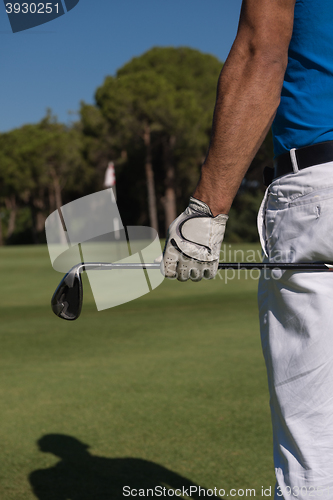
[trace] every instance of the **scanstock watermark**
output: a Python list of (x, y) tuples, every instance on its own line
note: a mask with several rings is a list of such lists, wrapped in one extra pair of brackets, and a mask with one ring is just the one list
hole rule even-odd
[[(78, 265), (86, 272), (98, 311), (108, 309), (129, 302), (149, 293), (160, 285), (164, 281), (164, 276), (160, 271), (159, 264), (155, 270), (142, 267), (147, 263), (153, 263), (162, 253), (161, 244), (157, 233), (153, 228), (142, 226), (124, 226), (121, 218), (112, 187), (77, 199), (61, 207), (49, 215), (45, 223), (46, 236), (50, 258), (53, 267), (57, 272), (66, 273)], [(72, 295), (79, 276), (75, 274), (77, 278), (65, 283), (70, 289), (67, 306), (70, 310), (70, 301), (77, 305), (82, 295), (82, 282), (78, 289), (80, 295), (74, 300)], [(103, 268), (104, 272), (98, 269), (99, 265), (89, 265), (89, 263), (117, 263), (122, 268)], [(60, 305), (64, 302), (63, 289), (61, 289), (59, 299)], [(138, 263), (142, 265), (136, 269), (132, 269), (127, 267)]]
[(219, 499), (229, 497), (236, 498), (240, 498), (244, 497), (248, 498), (253, 497), (271, 497), (272, 493), (272, 487), (265, 488), (263, 485), (259, 490), (254, 489), (232, 488), (228, 490), (223, 488), (216, 488), (206, 489), (199, 486), (193, 485), (186, 487), (180, 487), (176, 489), (160, 485), (153, 488), (143, 488), (139, 489), (128, 486), (123, 486), (123, 497), (169, 497), (188, 498), (188, 499), (201, 497)]
[(18, 0), (14, 2), (11, 2), (4, 0), (5, 9), (8, 16), (13, 33), (24, 31), (49, 22), (63, 15), (76, 7), (80, 0), (63, 0), (43, 1), (41, 2), (33, 0)]

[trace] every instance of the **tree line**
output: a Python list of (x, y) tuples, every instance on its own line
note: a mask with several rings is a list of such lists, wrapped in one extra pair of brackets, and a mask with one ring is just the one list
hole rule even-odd
[[(157, 229), (161, 237), (165, 236), (167, 227), (186, 206), (198, 180), (201, 167), (209, 145), (217, 82), (223, 64), (217, 58), (190, 48), (154, 48), (128, 62), (113, 76), (108, 76), (96, 91), (94, 105), (81, 102), (79, 119), (70, 126), (59, 123), (50, 110), (38, 124), (28, 124), (0, 135), (0, 244), (35, 243), (45, 242), (44, 225), (46, 217), (64, 204), (80, 197), (103, 189), (104, 174), (109, 161), (115, 163), (117, 200), (124, 225), (148, 225)], [(263, 189), (261, 175), (263, 167), (272, 161), (272, 138), (268, 135), (251, 166), (236, 197), (231, 213), (226, 238), (230, 241), (257, 241), (255, 220)]]

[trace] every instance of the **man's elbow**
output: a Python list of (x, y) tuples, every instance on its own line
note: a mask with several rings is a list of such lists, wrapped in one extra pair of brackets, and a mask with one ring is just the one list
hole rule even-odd
[(289, 39), (277, 41), (268, 36), (263, 36), (261, 37), (255, 37), (252, 39), (248, 40), (243, 49), (249, 62), (251, 62), (256, 65), (259, 65), (270, 70), (279, 72), (284, 75), (288, 62), (288, 57)]
[(256, 63), (271, 72), (276, 73), (282, 77), (283, 77), (287, 68), (288, 60), (288, 52), (283, 52), (276, 50), (271, 50), (263, 49), (257, 53), (256, 58)]

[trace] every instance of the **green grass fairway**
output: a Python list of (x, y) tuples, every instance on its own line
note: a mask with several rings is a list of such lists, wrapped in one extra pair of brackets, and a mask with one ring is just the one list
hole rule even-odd
[[(130, 303), (97, 313), (86, 277), (84, 281), (85, 300), (81, 317), (75, 322), (66, 322), (54, 316), (50, 307), (50, 298), (62, 275), (52, 269), (45, 246), (33, 247), (6, 247), (0, 249), (1, 366), (0, 473), (0, 500), (116, 500), (125, 498), (121, 489), (127, 485), (134, 488), (174, 487), (197, 485), (207, 489), (256, 489), (256, 497), (262, 498), (261, 488), (273, 487), (274, 481), (269, 403), (265, 369), (260, 344), (256, 293), (257, 281), (245, 277), (227, 282), (220, 278), (199, 283), (181, 283), (166, 280), (153, 292)], [(246, 249), (258, 250), (257, 246), (248, 245)]]

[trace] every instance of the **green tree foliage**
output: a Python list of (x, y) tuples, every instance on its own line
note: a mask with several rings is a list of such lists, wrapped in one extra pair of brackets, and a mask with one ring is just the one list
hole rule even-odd
[[(213, 56), (188, 48), (156, 47), (128, 62), (113, 76), (108, 76), (95, 93), (96, 105), (81, 103), (80, 121), (69, 128), (59, 123), (49, 112), (39, 123), (22, 127), (0, 135), (0, 242), (40, 241), (44, 233), (44, 222), (47, 215), (69, 201), (104, 188), (103, 184), (106, 167), (111, 160), (116, 163), (118, 205), (125, 225), (151, 225), (158, 228), (161, 236), (165, 236), (165, 230), (178, 213), (185, 208), (198, 180), (201, 166), (204, 160), (209, 144), (218, 77), (223, 64)], [(264, 188), (261, 179), (264, 166), (270, 164), (273, 155), (271, 134), (269, 134), (257, 154), (237, 195), (231, 211), (225, 241), (257, 241), (256, 215)]]
[[(80, 195), (92, 174), (89, 168), (83, 161), (80, 150), (81, 146), (81, 134), (75, 126), (70, 129), (58, 123), (49, 113), (39, 124), (27, 125), (0, 135), (0, 195), (2, 203), (2, 212), (5, 225), (5, 236), (8, 242), (14, 242), (21, 239), (18, 233), (25, 233), (24, 238), (36, 242), (44, 238), (44, 223), (48, 214), (76, 195)], [(23, 226), (17, 227), (17, 216), (25, 213)]]
[[(178, 97), (178, 102), (180, 110), (178, 123), (174, 130), (169, 135), (177, 134), (173, 152), (174, 161), (176, 165), (177, 210), (182, 210), (195, 186), (198, 179), (199, 168), (204, 159), (209, 143), (218, 76), (223, 66), (222, 62), (213, 56), (187, 47), (173, 48), (174, 47), (160, 48), (156, 47), (150, 50), (141, 56), (133, 59), (117, 72), (117, 76), (132, 75), (138, 71), (150, 70), (163, 77), (173, 88), (175, 93)], [(163, 171), (163, 165), (157, 163), (156, 170)]]
[(121, 143), (116, 141), (115, 133), (112, 132), (108, 123), (98, 107), (81, 102), (80, 116), (81, 142), (82, 143), (81, 152), (85, 162), (93, 168), (94, 172), (94, 176), (92, 180), (92, 188), (96, 191), (103, 188), (105, 169), (110, 159), (119, 154), (115, 144), (118, 144), (121, 150)]
[[(112, 150), (117, 167), (117, 182), (118, 202), (123, 213), (128, 211), (126, 219), (133, 223), (139, 223), (129, 213), (140, 214), (140, 223), (149, 223), (146, 186), (142, 179), (146, 176), (149, 190), (156, 192), (159, 227), (168, 226), (178, 210), (183, 209), (197, 181), (201, 164), (208, 146), (216, 89), (217, 78), (223, 64), (214, 57), (189, 48), (154, 48), (141, 56), (135, 58), (118, 71), (115, 77), (107, 77), (102, 85), (96, 92), (96, 104), (107, 124), (112, 141)], [(126, 206), (122, 207), (123, 192), (131, 193), (131, 200), (126, 196)], [(129, 185), (132, 178), (135, 186), (135, 194)], [(97, 126), (94, 130), (87, 134), (91, 138), (96, 134)], [(84, 106), (82, 116), (84, 120), (86, 110)]]
[[(214, 57), (189, 48), (156, 47), (130, 61), (121, 68), (114, 77), (108, 76), (96, 92), (96, 115), (90, 110), (95, 122), (93, 130), (83, 132), (96, 144), (101, 141), (103, 151), (116, 161), (118, 202), (125, 224), (152, 224), (152, 216), (149, 221), (145, 172), (145, 165), (151, 164), (150, 180), (154, 185), (160, 235), (178, 213), (185, 208), (197, 182), (209, 143), (218, 76), (223, 64)], [(260, 149), (246, 176), (245, 180), (234, 202), (232, 218), (239, 222), (229, 222), (226, 240), (257, 241), (256, 224), (256, 213), (263, 190), (262, 181), (262, 170), (272, 157), (271, 135), (269, 135)], [(83, 108), (82, 117), (86, 121), (87, 108)], [(104, 170), (107, 164), (105, 157)]]

